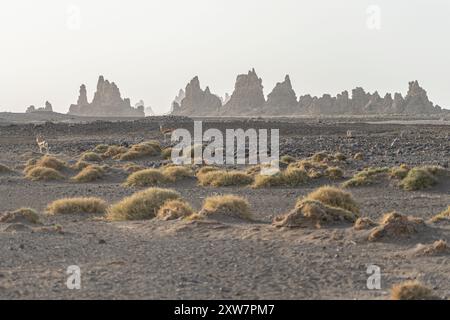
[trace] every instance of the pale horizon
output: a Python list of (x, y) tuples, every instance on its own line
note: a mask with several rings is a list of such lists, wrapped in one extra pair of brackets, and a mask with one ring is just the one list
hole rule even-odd
[[(56, 112), (66, 113), (71, 103), (76, 103), (80, 84), (85, 84), (91, 102), (99, 74), (117, 84), (124, 98), (130, 98), (133, 105), (141, 99), (158, 114), (168, 112), (174, 97), (195, 76), (199, 77), (202, 89), (209, 85), (212, 93), (222, 96), (233, 91), (236, 76), (253, 68), (262, 79), (265, 96), (289, 73), (296, 96), (308, 94), (319, 96), (328, 93), (332, 95), (361, 86), (368, 92), (378, 91), (380, 95), (399, 92), (405, 97), (409, 81), (418, 80), (432, 102), (444, 108), (450, 108), (450, 91), (447, 87), (447, 75), (450, 70), (450, 45), (444, 36), (450, 29), (450, 3), (444, 0), (401, 0), (394, 2), (385, 0), (373, 1), (350, 0), (342, 4), (331, 0), (309, 1), (206, 0), (188, 1), (98, 1), (17, 0), (3, 5), (0, 14), (0, 35), (3, 43), (0, 64), (0, 111), (24, 112), (30, 104), (40, 108), (48, 99)], [(367, 11), (372, 5), (380, 9), (380, 28), (370, 28), (367, 24), (370, 15)]]

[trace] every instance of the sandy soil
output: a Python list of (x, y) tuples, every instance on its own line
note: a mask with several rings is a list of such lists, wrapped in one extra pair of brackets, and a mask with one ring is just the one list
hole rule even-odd
[[(28, 158), (36, 156), (35, 133), (42, 133), (48, 138), (52, 153), (72, 163), (82, 151), (91, 149), (98, 143), (116, 143), (127, 145), (149, 139), (163, 140), (158, 131), (158, 120), (75, 124), (28, 124), (0, 126), (0, 162), (15, 169), (15, 173), (0, 175), (0, 213), (23, 207), (31, 207), (38, 210), (44, 225), (62, 225), (63, 233), (45, 229), (32, 230), (25, 225), (24, 230), (0, 222), (0, 299), (63, 299), (67, 298), (142, 299), (387, 299), (392, 284), (408, 279), (418, 279), (428, 285), (441, 298), (450, 298), (450, 272), (449, 255), (418, 256), (411, 253), (419, 243), (426, 244), (442, 239), (450, 243), (450, 224), (428, 224), (424, 230), (410, 237), (369, 242), (348, 224), (324, 227), (320, 229), (302, 228), (285, 230), (273, 227), (270, 223), (274, 217), (292, 210), (297, 199), (323, 184), (338, 184), (344, 180), (332, 181), (322, 178), (297, 188), (252, 189), (245, 187), (199, 187), (193, 179), (166, 186), (176, 190), (198, 210), (206, 196), (230, 193), (247, 197), (258, 220), (254, 222), (182, 221), (159, 221), (107, 222), (94, 215), (47, 216), (44, 211), (47, 204), (55, 199), (77, 196), (97, 196), (112, 204), (139, 189), (121, 186), (127, 175), (117, 169), (100, 182), (80, 184), (68, 182), (32, 182), (24, 179), (21, 169)], [(345, 122), (298, 120), (220, 120), (209, 119), (204, 127), (233, 128), (242, 127), (280, 128), (281, 152), (301, 158), (322, 150), (330, 152), (340, 151), (349, 156), (362, 151), (366, 161), (350, 161), (345, 167), (345, 176), (349, 177), (357, 170), (369, 165), (392, 166), (404, 163), (413, 165), (436, 164), (448, 167), (450, 156), (450, 126), (446, 125)], [(392, 181), (386, 180), (371, 186), (354, 188), (351, 192), (360, 204), (362, 215), (377, 220), (385, 213), (394, 210), (427, 220), (450, 205), (450, 181), (445, 180), (435, 187), (422, 191), (403, 191)], [(382, 290), (369, 290), (366, 285), (367, 265), (379, 265), (382, 273)], [(82, 290), (69, 290), (66, 286), (66, 268), (76, 264), (81, 267)], [(150, 167), (159, 166), (163, 161), (157, 157), (134, 162)], [(184, 119), (175, 125), (190, 128), (190, 122)], [(353, 139), (345, 138), (347, 130), (353, 130)], [(115, 165), (115, 161), (107, 160), (108, 164)]]

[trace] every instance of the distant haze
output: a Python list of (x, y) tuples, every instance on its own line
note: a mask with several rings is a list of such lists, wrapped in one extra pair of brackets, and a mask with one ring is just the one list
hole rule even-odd
[[(298, 96), (309, 93), (313, 95), (334, 94), (360, 86), (371, 92), (377, 90), (382, 96), (387, 92), (400, 92), (405, 96), (409, 81), (417, 79), (434, 103), (450, 109), (449, 75), (450, 71), (450, 1), (446, 0), (308, 0), (128, 0), (16, 0), (3, 2), (0, 6), (0, 111), (24, 112), (28, 105), (43, 106), (48, 99), (56, 112), (67, 112), (70, 104), (76, 102), (80, 84), (85, 83), (91, 101), (99, 74), (117, 83), (123, 97), (129, 97), (133, 105), (141, 99), (157, 113), (167, 112), (174, 97), (192, 77), (198, 75), (202, 88), (209, 86), (212, 92), (222, 96), (227, 92), (232, 93), (236, 76), (254, 67), (262, 79), (266, 96), (288, 73)], [(381, 10), (379, 23), (370, 19), (376, 11), (366, 11), (372, 4)]]

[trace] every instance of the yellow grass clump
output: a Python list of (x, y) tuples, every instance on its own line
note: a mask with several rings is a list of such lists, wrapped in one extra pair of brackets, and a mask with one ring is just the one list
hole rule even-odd
[(432, 300), (437, 298), (433, 294), (431, 289), (425, 286), (416, 280), (414, 281), (409, 280), (398, 284), (393, 285), (391, 289), (391, 299), (394, 300)]
[(296, 158), (292, 156), (288, 155), (285, 155), (280, 158), (280, 162), (281, 162), (288, 164), (293, 163), (296, 161)]
[(435, 216), (430, 220), (433, 222), (440, 222), (446, 220), (450, 220), (450, 205), (449, 205), (446, 210), (443, 211)]
[(190, 205), (185, 201), (178, 199), (173, 200), (169, 200), (164, 203), (159, 209), (157, 213), (156, 217), (161, 220), (172, 220), (180, 218), (184, 218), (193, 215), (194, 211)]
[(410, 170), (405, 177), (398, 185), (405, 190), (410, 191), (425, 189), (437, 184), (438, 182), (438, 178), (437, 176), (443, 173), (438, 167), (429, 167), (426, 166), (422, 167), (415, 167)]
[(197, 175), (198, 180), (200, 185), (205, 186), (221, 187), (226, 186), (239, 186), (248, 185), (253, 182), (253, 177), (245, 172), (239, 171), (230, 171), (218, 170), (214, 170), (203, 174)]
[(334, 159), (340, 161), (345, 161), (347, 158), (344, 154), (340, 152), (336, 152), (333, 156)]
[(254, 182), (252, 186), (254, 188), (263, 188), (281, 186), (286, 186), (295, 187), (299, 185), (305, 184), (309, 179), (307, 172), (303, 169), (298, 168), (294, 167), (289, 167), (285, 170), (272, 175), (265, 175), (259, 174), (255, 176)]
[(133, 173), (139, 171), (147, 169), (144, 166), (133, 163), (127, 163), (122, 167), (124, 171), (126, 171), (128, 173)]
[(207, 173), (213, 171), (219, 171), (220, 169), (216, 167), (210, 166), (204, 166), (202, 167), (197, 171), (196, 176), (199, 177), (199, 176)]
[(33, 209), (29, 208), (20, 208), (20, 209), (0, 215), (0, 223), (8, 223), (25, 222), (35, 224), (39, 224), (40, 222), (39, 216), (37, 212)]
[(51, 215), (58, 214), (69, 214), (92, 213), (96, 213), (101, 214), (106, 212), (107, 206), (106, 202), (103, 200), (98, 198), (92, 197), (83, 198), (82, 196), (77, 198), (66, 198), (57, 200), (51, 203), (47, 207), (46, 212)]
[(389, 172), (389, 168), (385, 167), (378, 168), (376, 167), (370, 167), (358, 172), (350, 179), (346, 181), (342, 184), (342, 187), (346, 188), (351, 187), (363, 186), (373, 184), (378, 177), (385, 174)]
[(109, 146), (106, 144), (100, 144), (96, 146), (93, 150), (94, 152), (103, 154), (104, 153), (108, 150)]
[(352, 195), (352, 194), (341, 189), (335, 187), (329, 186), (323, 186), (308, 194), (305, 198), (309, 200), (316, 200), (321, 202), (332, 207), (341, 208), (357, 214), (359, 213), (359, 207)]
[(102, 157), (97, 153), (90, 151), (86, 152), (85, 152), (81, 155), (79, 160), (81, 161), (96, 162), (100, 162), (102, 161)]
[(168, 147), (170, 148), (166, 148), (161, 151), (161, 154), (162, 158), (166, 159), (170, 159), (171, 158), (172, 148)]
[(226, 217), (242, 219), (247, 220), (252, 220), (252, 215), (249, 202), (245, 199), (239, 196), (228, 194), (230, 195), (214, 196), (206, 198), (203, 204), (202, 208), (199, 213), (200, 216), (211, 217), (217, 217), (222, 216)]
[(338, 167), (330, 167), (325, 170), (325, 175), (331, 179), (340, 179), (343, 177), (344, 173), (342, 169)]
[(356, 230), (367, 230), (377, 226), (377, 223), (367, 217), (359, 217), (355, 222), (353, 228)]
[(65, 162), (54, 157), (52, 156), (46, 155), (36, 161), (35, 166), (50, 168), (55, 170), (60, 171), (66, 168), (68, 166)]
[(383, 238), (390, 238), (407, 237), (419, 232), (420, 228), (424, 226), (425, 224), (423, 220), (419, 218), (412, 217), (400, 214), (394, 211), (394, 212), (384, 214), (380, 221), (380, 225), (372, 229), (368, 237), (368, 241), (375, 241), (379, 240)]
[(175, 182), (183, 179), (193, 177), (194, 173), (193, 172), (190, 168), (183, 166), (177, 166), (173, 165), (175, 166), (170, 166), (162, 168), (162, 173), (167, 181), (171, 182)]
[(77, 182), (81, 182), (85, 183), (86, 182), (90, 182), (98, 180), (104, 177), (105, 173), (105, 171), (102, 167), (95, 165), (89, 165), (83, 169), (75, 176), (71, 179)]
[(154, 188), (150, 188), (136, 193), (111, 206), (108, 210), (106, 216), (108, 220), (116, 221), (131, 220), (141, 220), (154, 218), (163, 204), (169, 200), (173, 200), (181, 198), (178, 192), (170, 189)]
[(395, 167), (391, 168), (389, 172), (389, 176), (393, 179), (396, 179), (401, 180), (405, 178), (410, 170), (410, 168), (406, 165), (402, 164), (402, 165)]
[(446, 241), (441, 239), (436, 241), (431, 244), (424, 245), (419, 243), (413, 251), (414, 255), (417, 256), (433, 256), (442, 254), (446, 254), (450, 252), (450, 247), (448, 246)]
[(35, 181), (47, 181), (60, 180), (64, 179), (64, 177), (61, 173), (54, 169), (46, 167), (40, 166), (34, 166), (25, 171), (26, 173), (25, 177), (30, 180)]
[(160, 170), (151, 168), (135, 172), (129, 175), (125, 182), (125, 186), (142, 187), (153, 186), (160, 185), (168, 181)]
[(130, 149), (124, 153), (120, 155), (119, 159), (123, 161), (127, 161), (141, 158), (145, 157), (154, 156), (160, 155), (161, 150), (160, 146), (157, 142), (149, 141), (147, 142), (143, 142), (138, 144), (132, 145)]
[(114, 158), (121, 155), (122, 154), (126, 153), (128, 150), (126, 147), (114, 145), (110, 145), (103, 154), (102, 157), (105, 158)]
[(322, 162), (328, 160), (330, 157), (330, 155), (324, 151), (320, 151), (322, 152), (318, 152), (311, 156), (311, 160), (315, 162)]

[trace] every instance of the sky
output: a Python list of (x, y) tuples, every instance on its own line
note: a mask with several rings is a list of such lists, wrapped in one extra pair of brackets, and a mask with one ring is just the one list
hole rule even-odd
[(88, 100), (92, 99), (99, 74), (116, 83), (120, 89), (123, 97), (129, 97), (133, 104), (142, 99), (158, 114), (168, 112), (172, 101), (179, 89), (195, 76), (199, 76), (202, 88), (209, 86), (212, 92), (222, 96), (233, 91), (236, 76), (253, 68), (263, 80), (264, 91), (266, 95), (289, 73), (297, 97), (304, 94), (321, 95), (325, 93), (335, 94), (359, 86), (370, 92), (377, 90), (382, 96), (387, 92), (400, 92), (406, 94), (409, 81), (416, 80), (426, 89), (431, 100), (443, 107), (450, 108), (449, 74), (450, 70), (450, 1), (445, 0), (238, 0), (16, 0), (1, 2), (0, 7), (0, 111), (24, 112), (29, 105), (42, 106), (48, 99), (56, 112), (67, 112), (70, 104), (76, 103), (79, 87), (83, 82), (87, 86)]

